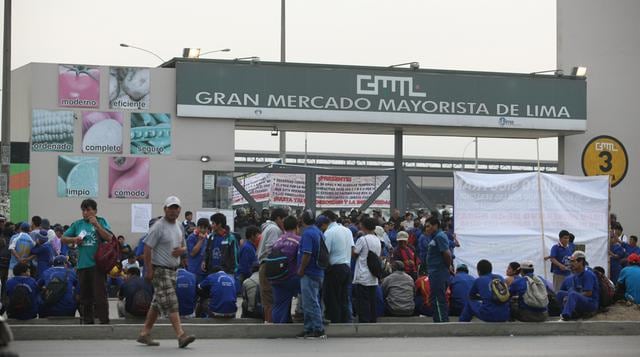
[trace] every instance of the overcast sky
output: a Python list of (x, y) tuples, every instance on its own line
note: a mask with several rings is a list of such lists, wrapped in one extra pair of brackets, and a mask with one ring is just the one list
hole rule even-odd
[[(386, 66), (415, 60), (424, 68), (528, 73), (556, 68), (556, 0), (402, 0), (385, 1), (369, 0), (288, 0), (286, 9), (287, 61), (298, 62)], [(180, 56), (184, 47), (200, 47), (204, 51), (231, 47), (230, 53), (215, 53), (205, 57), (229, 59), (255, 55), (266, 61), (280, 61), (280, 0), (109, 0), (13, 0), (12, 69), (32, 62), (73, 63), (156, 67), (161, 62), (151, 54), (118, 46), (121, 42), (149, 49), (165, 60)], [(308, 134), (309, 152), (329, 152), (393, 154), (392, 136), (362, 136), (327, 134)], [(459, 156), (474, 157), (474, 145), (469, 145), (472, 138), (406, 137), (405, 155)], [(480, 139), (479, 157), (536, 158), (536, 140), (502, 140)], [(278, 150), (278, 141), (268, 133), (237, 132), (235, 148), (245, 150)], [(557, 160), (556, 139), (542, 139), (540, 157), (545, 160)], [(304, 151), (304, 133), (288, 133), (288, 150)]]

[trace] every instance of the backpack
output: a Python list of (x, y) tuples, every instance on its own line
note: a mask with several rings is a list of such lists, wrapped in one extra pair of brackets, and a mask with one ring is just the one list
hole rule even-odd
[(101, 272), (107, 274), (117, 265), (120, 254), (120, 246), (118, 241), (114, 234), (112, 235), (110, 240), (105, 242), (99, 238), (100, 242), (97, 250), (94, 257), (96, 264), (96, 268)]
[(67, 290), (67, 286), (68, 278), (69, 271), (67, 270), (63, 279), (56, 276), (53, 277), (50, 282), (46, 285), (45, 289), (42, 294), (44, 306), (50, 306), (54, 305), (63, 298)]
[(319, 244), (319, 248), (318, 253), (317, 260), (316, 262), (318, 267), (323, 270), (328, 268), (330, 264), (329, 261), (329, 252), (325, 242), (324, 236), (321, 236)]
[(599, 307), (602, 308), (609, 306), (613, 303), (614, 299), (615, 292), (615, 288), (610, 280), (604, 275), (599, 272), (595, 271), (597, 277), (600, 290), (599, 301)]
[(539, 277), (535, 276), (531, 277), (525, 275), (527, 289), (523, 296), (523, 300), (526, 305), (533, 308), (547, 308), (549, 301), (546, 287), (544, 283)]
[(266, 278), (270, 281), (274, 281), (281, 280), (289, 275), (289, 261), (288, 257), (277, 248), (272, 248), (272, 250), (268, 256), (264, 261), (265, 267), (265, 274)]
[(372, 252), (368, 245), (365, 236), (360, 239), (365, 239), (365, 243), (368, 249), (367, 260), (367, 267), (373, 276), (379, 279), (382, 277), (383, 269), (383, 264), (380, 258), (376, 253)]
[(20, 282), (16, 287), (13, 293), (10, 297), (9, 304), (7, 308), (8, 317), (12, 317), (30, 312), (32, 308), (33, 304), (31, 295), (32, 293), (32, 288), (26, 284)]
[(131, 305), (131, 311), (128, 312), (135, 316), (142, 317), (146, 316), (151, 304), (152, 297), (146, 289), (143, 288), (137, 291), (136, 291), (133, 297)]
[(494, 277), (489, 284), (489, 288), (491, 292), (491, 297), (492, 301), (496, 303), (501, 304), (508, 302), (510, 298), (510, 294), (507, 286), (503, 281), (498, 278)]

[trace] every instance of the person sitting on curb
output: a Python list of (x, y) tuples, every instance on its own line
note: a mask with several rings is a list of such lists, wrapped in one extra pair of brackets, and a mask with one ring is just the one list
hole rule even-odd
[(264, 316), (259, 291), (259, 265), (257, 261), (251, 269), (252, 273), (242, 284), (242, 309), (241, 318), (256, 318), (262, 320)]
[(547, 307), (549, 302), (547, 294), (547, 283), (540, 277), (534, 275), (534, 267), (532, 261), (524, 261), (519, 264), (519, 269), (523, 278), (515, 279), (509, 287), (509, 291), (512, 297), (511, 311), (511, 315), (513, 319), (524, 322), (544, 322), (547, 318)]
[(596, 275), (590, 270), (586, 269), (587, 264), (585, 252), (580, 251), (576, 251), (570, 256), (571, 268), (573, 274), (566, 278), (571, 282), (562, 286), (569, 290), (561, 290), (557, 292), (557, 297), (562, 305), (561, 321), (565, 321), (576, 318), (589, 316), (594, 314), (598, 311), (599, 305), (599, 284)]
[(625, 297), (624, 299), (635, 304), (640, 304), (640, 255), (636, 253), (633, 253), (627, 258), (628, 266), (623, 268), (618, 279), (616, 289), (617, 295)]
[(505, 289), (504, 279), (500, 275), (492, 274), (492, 264), (487, 260), (482, 259), (477, 264), (477, 269), (479, 276), (474, 282), (469, 292), (469, 299), (466, 304), (459, 319), (460, 322), (470, 322), (474, 315), (484, 322), (504, 322), (509, 320), (510, 316), (510, 306), (507, 298), (506, 302), (496, 301), (495, 294), (492, 288), (494, 279), (502, 283)]
[(7, 293), (9, 301), (7, 307), (7, 316), (14, 319), (27, 320), (36, 318), (41, 301), (39, 292), (36, 281), (30, 276), (30, 267), (24, 263), (17, 263), (13, 268), (13, 277), (7, 281)]
[(410, 316), (414, 314), (415, 306), (414, 298), (415, 292), (415, 288), (413, 278), (405, 272), (404, 264), (400, 261), (394, 261), (392, 265), (394, 271), (383, 279), (382, 286), (385, 303), (385, 314), (389, 316)]
[(44, 271), (37, 283), (40, 288), (43, 292), (43, 303), (40, 307), (39, 316), (40, 318), (52, 316), (75, 316), (77, 305), (75, 297), (78, 281), (77, 276), (74, 270), (67, 267), (67, 256), (60, 255), (53, 258), (53, 267)]
[(127, 271), (126, 281), (121, 286), (118, 296), (118, 313), (119, 317), (131, 318), (135, 319), (145, 317), (148, 313), (153, 295), (153, 288), (151, 284), (140, 277), (140, 270), (135, 267), (130, 267)]
[(451, 277), (450, 285), (451, 295), (450, 311), (449, 316), (459, 316), (461, 313), (469, 297), (469, 292), (475, 280), (475, 278), (469, 274), (467, 265), (463, 264), (459, 264), (456, 268), (456, 275)]
[(235, 280), (233, 276), (224, 272), (221, 266), (215, 266), (212, 273), (199, 284), (197, 289), (201, 290), (201, 296), (208, 296), (208, 299), (203, 299), (202, 304), (208, 301), (208, 305), (201, 307), (207, 317), (216, 317), (235, 318), (237, 307), (236, 301), (237, 297), (235, 285)]
[(195, 310), (197, 294), (196, 295), (197, 285), (196, 280), (197, 278), (195, 274), (187, 270), (184, 263), (181, 263), (181, 267), (177, 269), (176, 289), (176, 293), (178, 300), (180, 318), (191, 318), (195, 317)]

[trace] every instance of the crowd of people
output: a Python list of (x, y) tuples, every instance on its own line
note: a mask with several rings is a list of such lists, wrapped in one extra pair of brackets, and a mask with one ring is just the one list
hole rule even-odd
[(304, 322), (299, 338), (325, 338), (325, 323), (375, 323), (380, 316), (431, 316), (434, 322), (446, 322), (454, 315), (463, 323), (475, 318), (489, 322), (517, 321), (542, 322), (553, 316), (565, 320), (591, 316), (617, 300), (640, 303), (640, 252), (636, 236), (626, 236), (615, 216), (611, 216), (610, 266), (606, 269), (588, 266), (587, 254), (574, 244), (574, 236), (566, 230), (559, 232), (558, 242), (545, 258), (551, 262), (552, 281), (545, 280), (531, 261), (512, 262), (503, 276), (495, 272), (488, 258), (477, 261), (477, 277), (472, 276), (466, 264), (455, 264), (455, 249), (461, 245), (454, 232), (454, 222), (448, 211), (393, 212), (387, 220), (378, 209), (369, 213), (325, 210), (318, 215), (309, 210), (290, 212), (281, 207), (259, 213), (236, 210), (233, 233), (221, 212), (194, 222), (192, 212), (185, 212), (183, 221), (178, 220), (182, 209), (179, 198), (173, 196), (166, 199), (163, 215), (149, 221), (149, 233), (141, 237), (135, 247), (129, 246), (123, 236), (119, 236), (121, 260), (110, 272), (101, 271), (93, 258), (101, 241), (109, 241), (114, 234), (106, 219), (97, 215), (97, 203), (89, 198), (81, 203), (82, 218), (65, 227), (34, 215), (30, 221), (13, 224), (0, 216), (0, 272), (2, 279), (2, 310), (7, 312), (9, 318), (28, 319), (39, 317), (80, 315), (84, 324), (109, 323), (107, 296), (110, 289), (119, 299), (119, 316), (126, 318), (146, 318), (138, 343), (157, 345), (150, 332), (161, 313), (169, 318), (175, 330), (179, 346), (185, 347), (196, 339), (182, 330), (181, 318), (236, 318), (238, 311), (238, 296), (242, 297), (241, 317), (261, 319), (268, 323)]

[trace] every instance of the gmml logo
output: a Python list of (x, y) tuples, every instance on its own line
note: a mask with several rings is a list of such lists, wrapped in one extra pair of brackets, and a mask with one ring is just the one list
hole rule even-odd
[(382, 89), (386, 89), (392, 93), (399, 93), (400, 96), (419, 97), (423, 98), (427, 96), (425, 92), (414, 91), (413, 77), (382, 76), (374, 75), (357, 75), (357, 88), (356, 93), (360, 95), (379, 95), (381, 90)]

